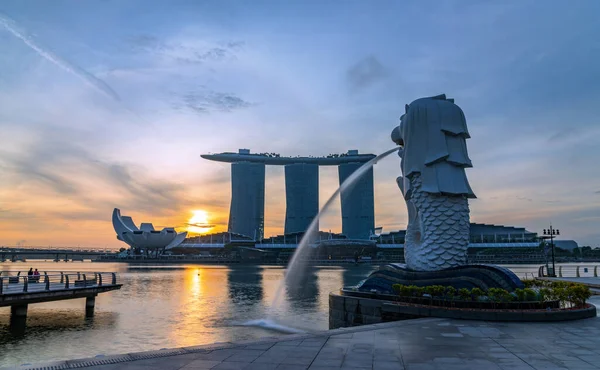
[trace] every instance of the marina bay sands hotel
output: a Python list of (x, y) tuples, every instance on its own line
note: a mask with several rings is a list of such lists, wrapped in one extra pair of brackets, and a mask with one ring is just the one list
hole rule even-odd
[[(345, 154), (336, 154), (323, 157), (282, 157), (277, 154), (267, 153), (256, 154), (247, 149), (239, 149), (238, 153), (203, 154), (202, 158), (210, 160), (231, 163), (231, 175), (232, 195), (228, 228), (229, 232), (245, 235), (260, 241), (264, 236), (265, 180), (265, 165), (283, 165), (285, 170), (286, 208), (285, 229), (284, 233), (289, 234), (305, 231), (319, 211), (319, 166), (338, 166), (339, 182), (340, 184), (362, 165), (376, 156), (372, 154), (359, 154), (357, 150), (350, 150)], [(373, 169), (371, 168), (350, 190), (341, 193), (342, 232), (348, 239), (368, 239), (374, 228), (374, 198)]]

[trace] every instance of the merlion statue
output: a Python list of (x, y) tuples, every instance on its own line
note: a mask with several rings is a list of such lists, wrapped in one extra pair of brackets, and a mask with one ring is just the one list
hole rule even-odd
[(457, 289), (476, 287), (485, 290), (492, 288), (501, 288), (510, 292), (524, 288), (523, 282), (511, 271), (504, 267), (492, 265), (467, 265), (467, 250), (469, 242), (469, 213), (468, 198), (476, 198), (465, 175), (465, 168), (473, 166), (467, 152), (466, 141), (469, 136), (463, 111), (444, 95), (419, 99), (406, 106), (400, 125), (392, 131), (392, 140), (400, 146), (401, 167), (402, 175), (396, 179), (407, 205), (409, 217), (404, 246), (405, 264), (392, 263), (381, 266), (351, 290), (373, 293), (396, 294), (393, 284), (412, 285), (423, 287), (434, 285), (451, 286)]
[(407, 205), (409, 217), (404, 247), (406, 265), (410, 270), (425, 271), (434, 271), (467, 264), (467, 250), (469, 242), (469, 211), (468, 198), (476, 198), (465, 175), (465, 168), (473, 166), (467, 152), (466, 139), (470, 138), (463, 111), (444, 95), (418, 99), (405, 106), (405, 113), (401, 118), (401, 124), (392, 131), (392, 140), (402, 147), (400, 151), (402, 176), (397, 178), (397, 182), (402, 192)]

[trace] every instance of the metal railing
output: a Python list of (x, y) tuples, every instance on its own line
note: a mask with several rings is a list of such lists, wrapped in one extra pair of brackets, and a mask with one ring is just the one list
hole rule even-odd
[(0, 246), (0, 251), (9, 253), (27, 251), (56, 251), (73, 253), (82, 252), (105, 253), (118, 253), (120, 250), (105, 248), (95, 248), (76, 246), (11, 246)]
[(54, 271), (38, 275), (28, 275), (21, 272), (10, 272), (2, 271), (0, 274), (0, 295), (7, 294), (17, 294), (38, 292), (88, 288), (93, 287), (99, 287), (113, 285), (117, 285), (117, 273), (111, 272), (58, 272)]
[[(556, 265), (557, 270), (554, 275), (557, 277), (599, 277), (600, 269), (599, 270), (600, 265)], [(541, 265), (538, 270), (538, 277), (548, 277), (552, 275), (546, 265)]]

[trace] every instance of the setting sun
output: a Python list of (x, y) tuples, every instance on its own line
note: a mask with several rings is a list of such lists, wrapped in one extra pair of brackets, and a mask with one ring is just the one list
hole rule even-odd
[(196, 233), (201, 234), (209, 232), (213, 227), (213, 225), (209, 224), (208, 217), (208, 213), (204, 210), (192, 210), (193, 216), (189, 220), (187, 230), (192, 233)]

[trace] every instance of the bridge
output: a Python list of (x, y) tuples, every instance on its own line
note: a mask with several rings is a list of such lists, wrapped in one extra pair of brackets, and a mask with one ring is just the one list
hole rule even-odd
[(67, 261), (71, 260), (76, 261), (81, 261), (85, 259), (99, 259), (100, 256), (114, 255), (118, 252), (110, 249), (103, 249), (63, 247), (44, 246), (12, 247), (4, 247), (0, 246), (0, 262), (3, 262), (7, 260), (14, 262), (18, 260), (28, 259), (51, 259), (55, 261)]
[(11, 316), (10, 321), (11, 329), (21, 330), (25, 328), (26, 317), (29, 304), (71, 299), (86, 298), (85, 309), (87, 318), (94, 315), (95, 297), (100, 293), (121, 289), (122, 284), (118, 284), (116, 272), (52, 272), (34, 276), (22, 271), (17, 272), (11, 271), (0, 271), (0, 307), (11, 306)]

